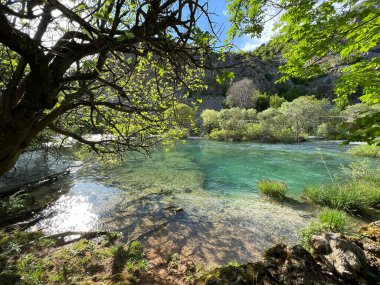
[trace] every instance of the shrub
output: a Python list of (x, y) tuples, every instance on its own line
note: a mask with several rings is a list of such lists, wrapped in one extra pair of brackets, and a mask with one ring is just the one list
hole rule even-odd
[(262, 180), (257, 182), (258, 188), (260, 192), (268, 196), (279, 199), (283, 199), (285, 196), (285, 194), (287, 186), (285, 182), (278, 180)]
[(261, 94), (259, 95), (253, 99), (254, 104), (254, 108), (259, 112), (260, 112), (269, 108), (270, 100), (269, 96), (268, 96), (265, 94)]
[(348, 150), (349, 153), (354, 155), (358, 155), (371, 157), (375, 157), (380, 158), (380, 146), (374, 145), (363, 144), (361, 145), (357, 145)]
[(232, 130), (227, 130), (223, 129), (221, 130), (215, 129), (213, 130), (212, 130), (209, 136), (209, 138), (213, 140), (226, 141), (240, 141), (242, 136), (237, 132)]
[(261, 124), (255, 123), (251, 123), (246, 126), (246, 132), (245, 137), (246, 135), (247, 140), (263, 140), (265, 137), (265, 132), (264, 128)]
[(275, 128), (271, 130), (270, 135), (272, 139), (272, 140), (277, 141), (289, 143), (296, 142), (297, 140), (297, 133), (296, 133), (292, 130), (289, 128)]
[(282, 104), (282, 103), (286, 102), (286, 99), (283, 98), (276, 94), (272, 96), (270, 96), (269, 101), (269, 107), (274, 108), (279, 108)]
[(220, 127), (219, 126), (219, 112), (215, 110), (207, 109), (206, 109), (200, 114), (202, 121), (202, 125), (204, 129), (207, 133), (210, 133), (212, 129)]

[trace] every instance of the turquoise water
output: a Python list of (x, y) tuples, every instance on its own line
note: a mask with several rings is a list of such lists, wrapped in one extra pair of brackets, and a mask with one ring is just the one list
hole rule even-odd
[(168, 151), (160, 151), (154, 152), (151, 158), (135, 161), (131, 160), (122, 166), (107, 174), (113, 178), (122, 177), (127, 178), (129, 186), (142, 187), (149, 186), (162, 189), (173, 188), (193, 188), (211, 193), (226, 195), (257, 195), (257, 181), (261, 179), (278, 179), (286, 181), (288, 185), (288, 194), (294, 197), (298, 197), (306, 185), (327, 183), (331, 181), (330, 174), (335, 180), (341, 172), (341, 165), (346, 166), (354, 160), (352, 156), (345, 153), (346, 148), (341, 148), (335, 143), (319, 142), (321, 143), (283, 144), (243, 143), (230, 143), (199, 140), (190, 140), (183, 144), (179, 144)]
[[(123, 165), (115, 167), (103, 167), (95, 163), (91, 163), (81, 168), (63, 182), (59, 182), (59, 190), (62, 195), (44, 211), (46, 217), (30, 230), (42, 229), (49, 234), (71, 230), (78, 231), (107, 230), (122, 232), (127, 240), (139, 239), (143, 241), (149, 260), (168, 259), (172, 253), (178, 253), (180, 257), (194, 259), (207, 265), (220, 264), (235, 260), (244, 262), (258, 259), (263, 250), (279, 242), (293, 244), (299, 241), (299, 229), (307, 224), (315, 214), (315, 209), (303, 203), (299, 195), (306, 185), (326, 183), (331, 181), (329, 170), (333, 178), (339, 174), (341, 165), (347, 165), (357, 159), (345, 153), (345, 149), (339, 148), (337, 144), (324, 142), (295, 144), (229, 143), (200, 140), (188, 140), (186, 144), (180, 143), (168, 151), (159, 148), (149, 157), (139, 156), (135, 159), (130, 158)], [(257, 192), (256, 182), (261, 179), (282, 179), (288, 184), (288, 195), (295, 199), (282, 203), (275, 202)], [(56, 189), (57, 185), (39, 189), (40, 194)]]

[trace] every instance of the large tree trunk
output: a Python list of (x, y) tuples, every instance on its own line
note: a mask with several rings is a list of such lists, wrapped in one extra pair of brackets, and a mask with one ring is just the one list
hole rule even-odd
[(30, 122), (26, 121), (24, 126), (18, 126), (18, 127), (8, 124), (0, 128), (0, 176), (4, 175), (8, 171), (16, 164), (17, 160), (26, 147), (30, 142), (26, 140), (30, 129)]

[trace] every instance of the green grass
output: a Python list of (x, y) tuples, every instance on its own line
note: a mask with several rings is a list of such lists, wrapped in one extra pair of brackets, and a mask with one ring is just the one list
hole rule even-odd
[(349, 153), (354, 155), (358, 155), (370, 157), (375, 157), (380, 158), (380, 146), (364, 144), (360, 145), (357, 145), (348, 150)]
[(335, 209), (324, 208), (319, 214), (316, 220), (311, 222), (309, 225), (302, 229), (301, 228), (300, 234), (303, 240), (303, 244), (306, 248), (310, 250), (310, 242), (313, 235), (317, 235), (326, 232), (343, 232), (346, 228), (349, 222), (349, 218), (346, 213)]
[(258, 188), (261, 193), (270, 197), (278, 199), (283, 199), (285, 196), (285, 194), (287, 186), (285, 182), (278, 180), (261, 180), (257, 182)]
[(122, 284), (136, 284), (141, 272), (146, 269), (147, 263), (144, 256), (142, 244), (134, 241), (127, 247), (119, 241), (120, 234), (114, 233), (90, 240), (83, 239), (71, 244), (63, 246), (56, 246), (55, 241), (44, 238), (42, 232), (31, 232), (15, 231), (7, 233), (0, 230), (0, 284), (8, 285), (19, 284), (37, 285), (42, 284), (84, 284), (91, 280), (96, 280), (96, 284), (101, 283), (112, 284), (108, 282), (115, 279)]
[(331, 208), (349, 211), (356, 210), (363, 210), (366, 208), (380, 205), (380, 168), (371, 166), (368, 161), (361, 161), (350, 164), (348, 167), (342, 167), (342, 173), (346, 179), (345, 182), (340, 182), (317, 186), (307, 186), (302, 196), (307, 200), (313, 203)]
[(368, 177), (356, 180), (352, 180), (344, 183), (336, 183), (328, 185), (306, 187), (305, 191), (303, 195), (307, 200), (316, 204), (329, 207), (348, 211), (353, 210), (360, 210), (380, 204), (380, 178), (374, 178), (372, 179)]
[(331, 230), (340, 232), (344, 230), (346, 227), (348, 223), (348, 217), (346, 213), (335, 209), (324, 208), (320, 213), (318, 217), (319, 222), (328, 225)]

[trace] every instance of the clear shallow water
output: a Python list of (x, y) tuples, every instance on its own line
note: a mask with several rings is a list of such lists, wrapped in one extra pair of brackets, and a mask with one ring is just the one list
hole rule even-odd
[[(148, 258), (159, 263), (162, 258), (166, 259), (173, 253), (178, 253), (185, 258), (190, 257), (210, 265), (224, 263), (232, 260), (245, 261), (256, 259), (264, 249), (278, 242), (295, 243), (299, 240), (297, 233), (312, 217), (314, 210), (299, 202), (299, 196), (306, 185), (326, 183), (330, 182), (330, 176), (321, 158), (322, 156), (333, 176), (339, 173), (340, 166), (349, 164), (355, 159), (347, 154), (334, 143), (308, 143), (288, 145), (280, 144), (236, 143), (226, 143), (198, 140), (190, 140), (185, 144), (179, 144), (169, 151), (158, 150), (149, 158), (132, 159), (115, 168), (102, 168), (96, 165), (81, 169), (58, 186), (62, 194), (51, 206), (44, 210), (47, 217), (31, 229), (42, 229), (49, 234), (71, 230), (79, 231), (106, 230), (122, 232), (128, 241), (137, 238), (143, 241), (147, 250)], [(259, 179), (282, 179), (288, 183), (288, 194), (296, 200), (284, 203), (276, 203), (258, 193), (256, 183)], [(49, 189), (40, 188), (39, 193), (43, 195)]]

